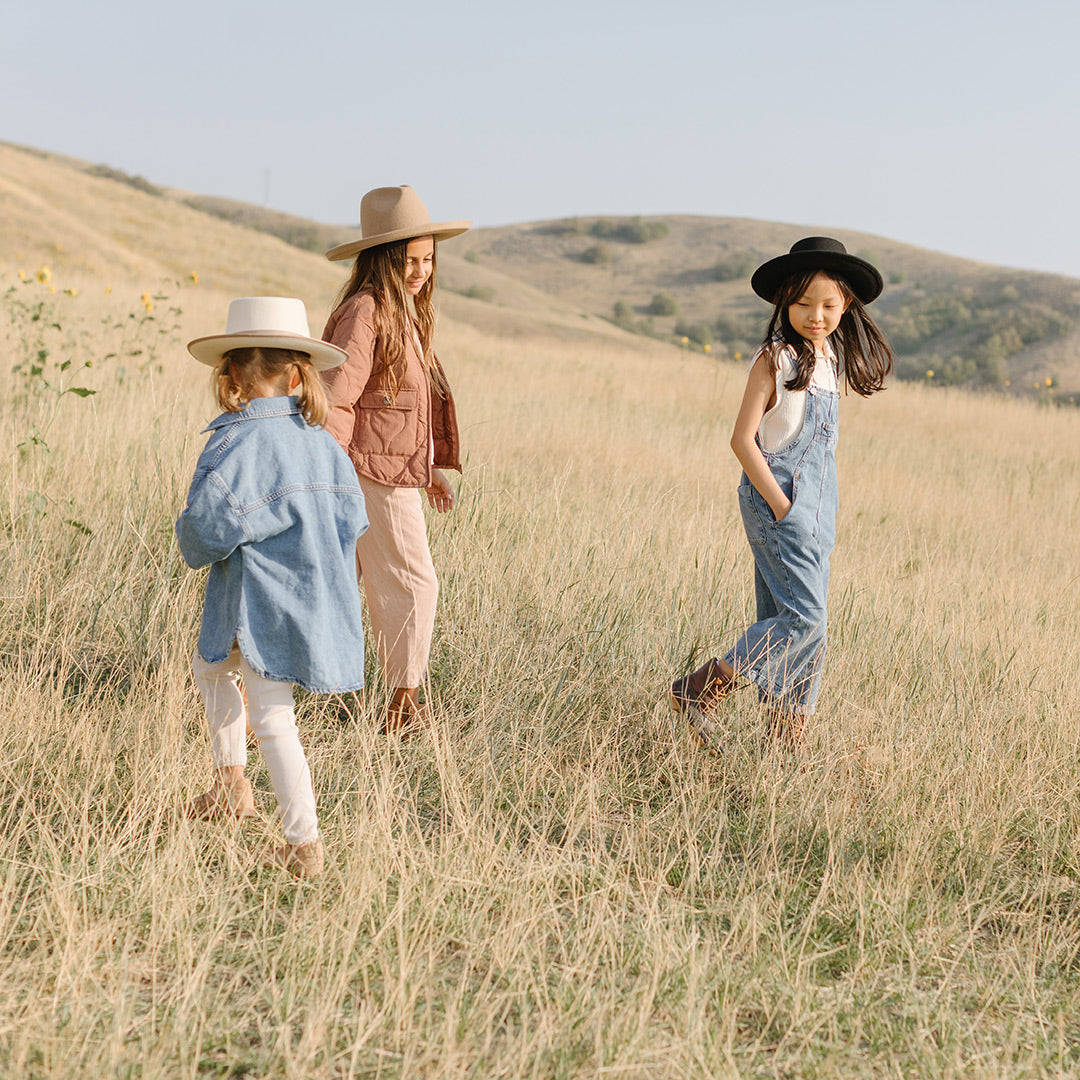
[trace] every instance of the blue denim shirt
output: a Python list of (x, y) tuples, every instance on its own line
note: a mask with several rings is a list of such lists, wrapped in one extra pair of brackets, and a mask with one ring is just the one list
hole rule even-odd
[(294, 397), (254, 398), (242, 412), (222, 414), (209, 425), (210, 437), (198, 461), (185, 508), (175, 525), (180, 549), (190, 567), (210, 566), (197, 652), (207, 663), (227, 659), (235, 640), (251, 668), (265, 678), (296, 683), (315, 692), (343, 692), (363, 686), (364, 646), (355, 560), (355, 542), (368, 526), (363, 496), (352, 464), (328, 432), (305, 423)]

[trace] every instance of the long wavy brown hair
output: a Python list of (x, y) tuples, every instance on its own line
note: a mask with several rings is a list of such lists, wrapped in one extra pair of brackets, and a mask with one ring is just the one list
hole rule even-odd
[(358, 254), (349, 278), (336, 299), (334, 310), (362, 289), (371, 288), (375, 301), (375, 326), (382, 363), (376, 374), (383, 374), (387, 388), (396, 396), (406, 369), (406, 342), (414, 329), (420, 338), (422, 362), (432, 388), (440, 397), (445, 397), (445, 382), (434, 356), (433, 339), (436, 316), (434, 301), (437, 285), (437, 242), (434, 242), (431, 273), (418, 294), (410, 299), (404, 284), (408, 239), (367, 249)]
[(299, 372), (298, 403), (301, 413), (310, 426), (324, 426), (328, 412), (328, 401), (322, 380), (312, 365), (309, 354), (295, 350), (258, 347), (241, 347), (227, 351), (212, 373), (212, 385), (218, 405), (225, 412), (240, 412), (246, 407), (259, 384), (276, 380), (292, 368)]
[(894, 359), (893, 350), (847, 282), (831, 271), (812, 269), (793, 275), (782, 282), (774, 300), (774, 309), (762, 345), (774, 377), (779, 361), (778, 341), (790, 346), (796, 351), (796, 373), (784, 386), (789, 390), (805, 390), (810, 383), (816, 364), (813, 344), (795, 331), (788, 316), (788, 308), (802, 296), (819, 273), (835, 283), (848, 304), (837, 328), (830, 337), (847, 385), (863, 397), (885, 388), (885, 379), (893, 371)]

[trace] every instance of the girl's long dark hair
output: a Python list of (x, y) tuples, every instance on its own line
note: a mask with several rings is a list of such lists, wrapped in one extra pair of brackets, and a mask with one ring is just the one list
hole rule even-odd
[(358, 253), (348, 280), (335, 301), (335, 309), (362, 289), (371, 288), (375, 301), (375, 327), (383, 365), (376, 374), (383, 373), (388, 388), (395, 397), (404, 376), (406, 361), (406, 342), (414, 328), (420, 337), (422, 362), (434, 391), (445, 397), (445, 383), (434, 356), (433, 339), (436, 316), (434, 304), (437, 273), (437, 241), (433, 249), (431, 273), (418, 294), (412, 298), (412, 312), (405, 286), (406, 251), (410, 239), (373, 247)]
[(840, 369), (849, 387), (864, 397), (885, 388), (885, 379), (893, 371), (894, 357), (892, 349), (846, 280), (829, 271), (813, 269), (793, 275), (782, 282), (774, 300), (774, 309), (762, 345), (770, 364), (774, 378), (779, 360), (778, 342), (791, 346), (796, 354), (796, 373), (784, 386), (789, 390), (805, 390), (810, 383), (816, 364), (813, 345), (794, 330), (788, 316), (788, 308), (806, 292), (815, 276), (820, 273), (836, 284), (848, 305), (830, 339), (837, 354)]

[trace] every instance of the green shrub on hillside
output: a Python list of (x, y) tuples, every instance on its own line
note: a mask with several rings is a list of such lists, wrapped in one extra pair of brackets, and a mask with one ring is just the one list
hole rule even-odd
[(675, 298), (666, 292), (661, 292), (654, 295), (646, 310), (648, 314), (655, 316), (670, 316), (678, 314), (679, 306)]
[(737, 251), (720, 258), (710, 272), (715, 281), (724, 282), (749, 278), (758, 263), (758, 258), (754, 253), (745, 251)]
[(662, 238), (668, 234), (668, 227), (664, 222), (656, 220), (647, 221), (638, 215), (628, 221), (612, 221), (608, 219), (599, 219), (593, 223), (589, 231), (593, 236), (625, 243), (641, 244)]
[(584, 223), (577, 218), (567, 218), (557, 221), (549, 222), (537, 227), (536, 232), (542, 235), (560, 236), (565, 235), (580, 235), (586, 231)]
[(597, 265), (609, 263), (613, 260), (613, 256), (609, 246), (601, 243), (593, 245), (581, 252), (578, 258), (583, 262), (589, 264)]
[(708, 323), (702, 322), (678, 322), (673, 330), (676, 336), (689, 338), (694, 343), (701, 346), (711, 346), (715, 340), (712, 327)]
[(613, 306), (613, 313), (612, 322), (625, 331), (649, 337), (659, 337), (666, 340), (667, 334), (658, 334), (651, 316), (640, 319), (635, 318), (635, 309), (627, 300), (619, 300)]
[[(729, 312), (721, 312), (714, 321), (713, 326), (717, 339), (736, 351), (745, 351), (747, 343), (759, 341), (763, 336), (766, 326), (766, 321), (762, 316), (744, 312)], [(737, 345), (742, 347), (735, 349)]]
[(469, 285), (467, 288), (460, 290), (460, 295), (470, 298), (486, 302), (491, 302), (495, 296), (495, 290), (491, 286), (473, 283)]

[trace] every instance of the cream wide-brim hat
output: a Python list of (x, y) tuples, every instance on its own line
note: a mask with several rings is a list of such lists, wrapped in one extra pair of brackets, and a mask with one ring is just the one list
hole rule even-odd
[(410, 185), (402, 186), (377, 188), (366, 193), (361, 200), (360, 213), (361, 238), (331, 248), (326, 254), (327, 260), (338, 261), (350, 258), (371, 247), (431, 235), (438, 242), (467, 232), (472, 227), (472, 221), (431, 222), (426, 206)]
[(257, 347), (296, 350), (308, 354), (315, 369), (321, 371), (339, 366), (347, 357), (345, 350), (311, 337), (304, 302), (296, 298), (268, 297), (237, 298), (230, 302), (225, 333), (197, 338), (188, 343), (187, 347), (192, 356), (206, 365), (217, 366), (231, 349)]

